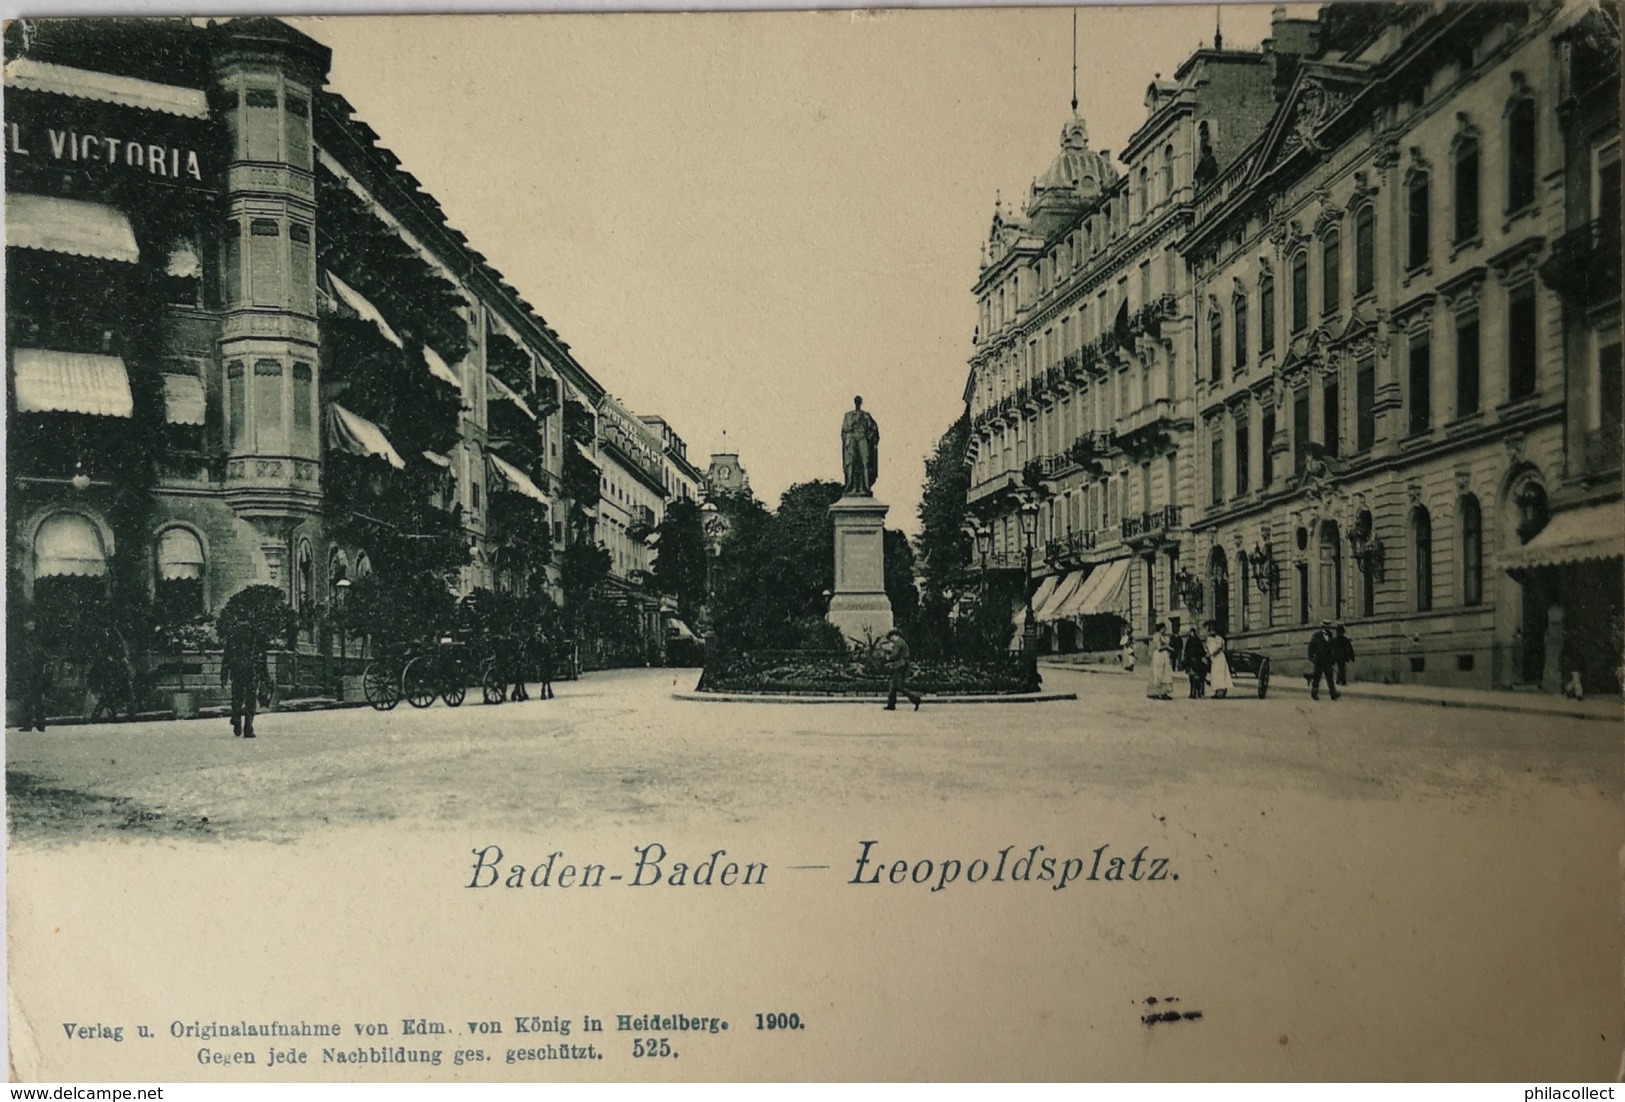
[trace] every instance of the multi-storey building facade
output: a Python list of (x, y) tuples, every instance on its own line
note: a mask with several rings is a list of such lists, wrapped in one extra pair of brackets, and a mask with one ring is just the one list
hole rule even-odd
[(663, 480), (668, 501), (696, 501), (701, 495), (705, 475), (688, 459), (686, 442), (663, 417), (646, 415), (639, 419), (662, 440)]
[[(1365, 677), (1481, 686), (1527, 684), (1556, 689), (1565, 662), (1560, 592), (1537, 574), (1508, 572), (1502, 565), (1550, 524), (1553, 495), (1565, 472), (1565, 320), (1561, 300), (1538, 277), (1541, 262), (1566, 229), (1565, 141), (1555, 108), (1559, 84), (1554, 38), (1568, 18), (1558, 5), (1378, 7), (1331, 29), (1318, 57), (1304, 63), (1266, 133), (1202, 197), (1188, 242), (1201, 335), (1196, 452), (1204, 457), (1191, 539), (1211, 615), (1241, 647), (1297, 656), (1319, 620), (1346, 621)], [(1592, 644), (1618, 654), (1618, 626)]]
[[(295, 651), (326, 655), (358, 644), (334, 632), (349, 585), (393, 561), (408, 572), (426, 550), (443, 545), (462, 553), (459, 590), (555, 588), (569, 526), (563, 475), (571, 458), (590, 463), (604, 391), (562, 340), (470, 244), (341, 97), (325, 87), (328, 49), (275, 20), (238, 19), (204, 27), (185, 20), (12, 22), (6, 34), (8, 461), (10, 623), (116, 622), (138, 656), (152, 640), (134, 631), (216, 615), (235, 591), (255, 582), (282, 587), (300, 623)], [(64, 654), (58, 708), (74, 707), (75, 656)], [(635, 417), (622, 417), (654, 457), (657, 496), (659, 445)]]
[(1187, 439), (1192, 420), (1194, 347), (1189, 281), (1177, 247), (1191, 224), (1194, 194), (1253, 139), (1271, 114), (1276, 73), (1304, 37), (1301, 25), (1282, 20), (1275, 41), (1263, 51), (1204, 49), (1193, 54), (1169, 80), (1157, 79), (1146, 90), (1147, 119), (1124, 147), (1120, 174), (1107, 153), (1090, 149), (1084, 121), (1075, 115), (1062, 132), (1062, 150), (1017, 215), (997, 205), (977, 285), (980, 318), (965, 396), (972, 424), (970, 510), (992, 533), (991, 563), (996, 567), (1025, 568), (1029, 555), (1019, 515), (1023, 501), (1037, 505), (1031, 602), (1049, 645), (1061, 649), (1114, 647), (1125, 624), (1143, 635), (1164, 615), (1182, 613), (1176, 570), (1186, 521), (1181, 506), (1193, 475)]
[(741, 463), (738, 452), (724, 450), (712, 453), (703, 480), (704, 493), (707, 498), (718, 496), (733, 496), (750, 497), (752, 493), (748, 474)]

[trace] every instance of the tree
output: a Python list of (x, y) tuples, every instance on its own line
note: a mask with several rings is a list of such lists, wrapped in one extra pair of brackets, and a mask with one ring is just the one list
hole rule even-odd
[(948, 428), (925, 463), (925, 483), (919, 508), (921, 531), (918, 541), (918, 557), (924, 592), (919, 625), (922, 646), (929, 647), (932, 640), (945, 647), (954, 636), (950, 613), (958, 602), (969, 560), (969, 550), (964, 531), (970, 476), (967, 458), (969, 439), (969, 419), (962, 415)]
[(680, 618), (693, 623), (706, 598), (707, 562), (708, 549), (701, 510), (694, 501), (680, 500), (669, 505), (664, 518), (656, 530), (658, 536), (657, 553), (652, 572), (657, 592), (676, 600)]
[(229, 648), (252, 654), (262, 653), (281, 643), (293, 629), (294, 616), (280, 587), (266, 584), (255, 584), (240, 590), (228, 600), (217, 621), (217, 633), (221, 641)]

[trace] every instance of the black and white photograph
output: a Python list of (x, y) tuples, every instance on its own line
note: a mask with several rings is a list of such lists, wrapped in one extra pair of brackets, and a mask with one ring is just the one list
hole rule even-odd
[(4, 24), (7, 1074), (14, 1083), (969, 1081), (1603, 1083), (1625, 1076), (1625, 503), (1622, 499), (1620, 10), (1615, 0), (703, 12), (15, 18)]

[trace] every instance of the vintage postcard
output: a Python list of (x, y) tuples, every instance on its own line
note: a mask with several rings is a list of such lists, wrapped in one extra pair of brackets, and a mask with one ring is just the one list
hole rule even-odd
[(1622, 619), (1619, 10), (1613, 2), (1449, 3), (597, 15), (13, 20), (4, 29), (8, 1075), (17, 1081), (1610, 1080), (1624, 1051)]

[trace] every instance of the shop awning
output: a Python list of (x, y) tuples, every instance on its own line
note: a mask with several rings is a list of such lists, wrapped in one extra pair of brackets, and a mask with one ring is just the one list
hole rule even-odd
[(388, 341), (399, 348), (404, 348), (404, 343), (370, 301), (332, 272), (326, 274), (335, 294), (353, 311), (361, 318), (373, 324)]
[(488, 373), (488, 382), (492, 393), (497, 399), (513, 402), (530, 420), (536, 420), (535, 414), (523, 398), (494, 374)]
[(546, 494), (521, 470), (494, 454), (489, 454), (488, 457), (496, 471), (512, 489), (524, 496), (545, 505), (552, 504)]
[(203, 577), (204, 555), (201, 543), (196, 535), (189, 531), (179, 528), (171, 528), (164, 531), (160, 540), (157, 557), (159, 577), (164, 580), (195, 580)]
[(454, 387), (461, 388), (461, 381), (444, 360), (429, 346), (425, 344), (422, 349), (424, 358), (432, 375)]
[(197, 119), (206, 119), (209, 115), (207, 98), (202, 90), (170, 85), (18, 57), (4, 65), (4, 84), (10, 88), (68, 96)]
[(397, 469), (405, 469), (404, 461), (395, 450), (383, 432), (376, 424), (336, 404), (329, 406), (331, 416), (329, 421), (334, 445), (354, 454), (364, 456), (374, 456), (384, 459)]
[(133, 401), (124, 362), (118, 356), (33, 349), (17, 349), (13, 354), (15, 408), (20, 412), (67, 412), (103, 416), (132, 417)]
[(1502, 567), (1508, 571), (1527, 570), (1621, 557), (1625, 547), (1625, 503), (1616, 502), (1561, 512), (1552, 517), (1544, 529), (1527, 543), (1502, 554)]
[(1039, 586), (1032, 596), (1030, 603), (1035, 612), (1035, 618), (1042, 621), (1044, 608), (1053, 600), (1053, 596), (1062, 577), (1061, 575), (1050, 575), (1043, 579)]
[(6, 198), (6, 243), (8, 248), (32, 249), (136, 264), (140, 254), (129, 219), (119, 210), (97, 203), (48, 196), (14, 193)]
[(697, 635), (680, 619), (673, 617), (668, 620), (668, 628), (670, 637), (687, 641), (698, 641)]
[(1079, 570), (1067, 573), (1057, 585), (1045, 606), (1037, 611), (1037, 617), (1042, 622), (1051, 622), (1065, 618), (1062, 610), (1070, 600), (1085, 583), (1086, 571)]
[(1098, 568), (1074, 615), (1083, 616), (1111, 614), (1126, 618), (1127, 608), (1127, 582), (1130, 563), (1129, 559), (1118, 559)]
[(34, 539), (34, 577), (74, 576), (101, 577), (107, 573), (106, 556), (98, 530), (85, 516), (69, 513), (60, 513), (49, 517), (40, 527)]
[(434, 464), (443, 468), (449, 469), (453, 465), (450, 457), (439, 453), (428, 450), (424, 450), (422, 454), (425, 459)]
[(572, 442), (579, 455), (596, 469), (599, 467), (598, 461), (589, 448), (577, 441)]
[(188, 374), (164, 374), (162, 378), (167, 422), (171, 424), (204, 425), (206, 417), (206, 399), (203, 381), (197, 376)]

